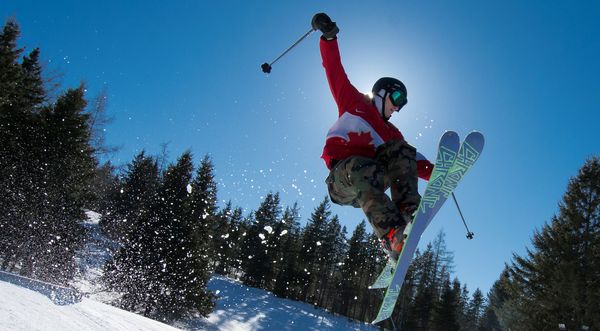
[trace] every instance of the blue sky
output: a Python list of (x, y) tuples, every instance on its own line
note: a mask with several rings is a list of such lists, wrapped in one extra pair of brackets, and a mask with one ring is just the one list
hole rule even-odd
[[(445, 130), (455, 130), (463, 137), (473, 129), (486, 135), (486, 147), (481, 159), (455, 192), (475, 239), (468, 242), (456, 208), (448, 201), (423, 236), (421, 244), (431, 241), (442, 228), (446, 233), (447, 248), (454, 252), (455, 275), (473, 291), (477, 287), (487, 292), (514, 251), (523, 255), (533, 233), (553, 216), (570, 180), (588, 157), (599, 154), (599, 103), (600, 5), (593, 1), (562, 2), (556, 1), (369, 1), (320, 2), (314, 1), (217, 1), (41, 1), (0, 2), (1, 19), (16, 18), (23, 32), (19, 44), (29, 50), (40, 46), (47, 75), (59, 74), (63, 88), (85, 82), (90, 99), (107, 89), (108, 111), (115, 121), (106, 128), (107, 143), (121, 147), (110, 159), (116, 165), (128, 163), (141, 149), (157, 155), (166, 142), (172, 160), (189, 148), (198, 162), (205, 153), (214, 158), (220, 198), (251, 211), (269, 191), (280, 192), (284, 206), (298, 201), (304, 221), (327, 193), (323, 182), (328, 173), (320, 157), (326, 131), (338, 116), (322, 69), (316, 32), (274, 65), (271, 75), (262, 74), (259, 66), (277, 56), (310, 28), (310, 21), (315, 12), (326, 12), (338, 23), (340, 52), (349, 78), (359, 90), (367, 92), (380, 76), (398, 77), (408, 86), (409, 104), (392, 119), (412, 145), (433, 160), (438, 139)], [(336, 206), (332, 208), (351, 232), (364, 217), (359, 209)]]

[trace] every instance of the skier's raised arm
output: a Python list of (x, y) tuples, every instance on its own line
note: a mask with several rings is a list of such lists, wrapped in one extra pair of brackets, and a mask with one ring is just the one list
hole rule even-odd
[(312, 26), (314, 30), (319, 30), (323, 33), (320, 39), (320, 49), (323, 65), (332, 94), (338, 106), (340, 115), (345, 111), (352, 107), (355, 102), (365, 100), (365, 96), (361, 93), (352, 85), (347, 76), (342, 64), (337, 41), (337, 34), (339, 30), (336, 23), (332, 21), (330, 17), (324, 13), (317, 13), (312, 20)]

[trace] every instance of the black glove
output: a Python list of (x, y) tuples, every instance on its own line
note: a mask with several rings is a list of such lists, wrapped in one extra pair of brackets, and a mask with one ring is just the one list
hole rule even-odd
[(323, 37), (328, 39), (334, 39), (339, 31), (339, 29), (334, 21), (333, 23), (331, 19), (327, 14), (323, 13), (318, 13), (313, 16), (312, 23), (311, 23), (314, 30), (319, 30), (323, 33)]

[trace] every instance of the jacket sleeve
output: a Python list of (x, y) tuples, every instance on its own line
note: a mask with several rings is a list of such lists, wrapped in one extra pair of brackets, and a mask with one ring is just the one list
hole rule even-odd
[(364, 100), (364, 95), (357, 90), (350, 82), (342, 65), (338, 46), (337, 39), (328, 40), (322, 37), (320, 40), (320, 48), (322, 59), (330, 89), (335, 100), (338, 106), (340, 116), (344, 112), (350, 108), (357, 100)]
[(434, 165), (425, 158), (422, 154), (417, 152), (417, 158), (416, 156), (417, 166), (417, 173), (418, 177), (428, 181), (430, 177), (434, 166)]

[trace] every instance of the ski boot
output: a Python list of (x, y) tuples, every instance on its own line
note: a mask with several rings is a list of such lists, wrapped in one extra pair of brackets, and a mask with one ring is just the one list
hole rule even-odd
[(413, 224), (412, 220), (415, 212), (416, 212), (416, 207), (412, 206), (402, 206), (401, 211), (402, 218), (405, 220), (405, 224), (397, 227), (392, 228), (382, 239), (381, 237), (381, 243), (385, 252), (394, 263), (397, 262), (403, 247), (405, 241), (412, 228)]

